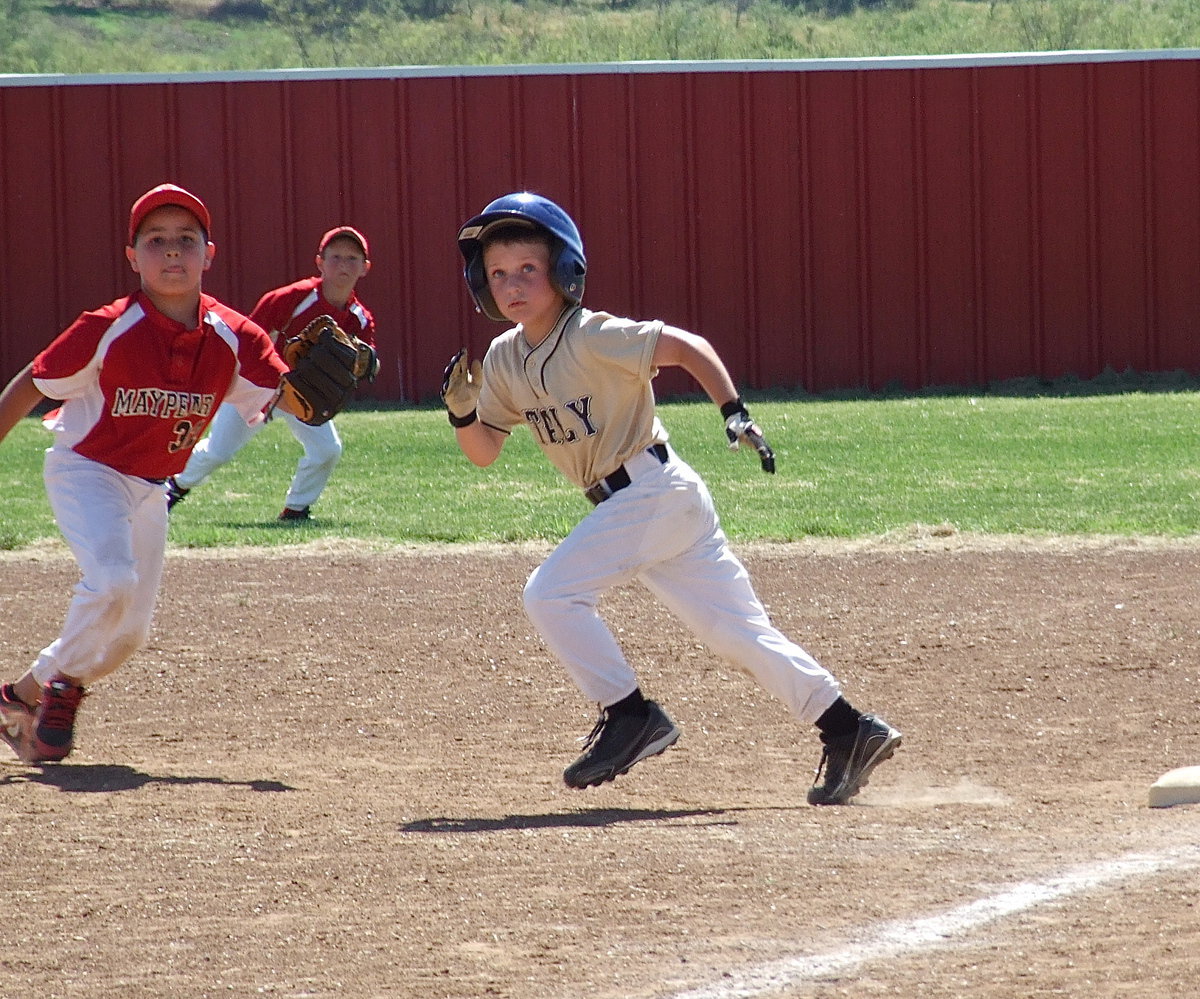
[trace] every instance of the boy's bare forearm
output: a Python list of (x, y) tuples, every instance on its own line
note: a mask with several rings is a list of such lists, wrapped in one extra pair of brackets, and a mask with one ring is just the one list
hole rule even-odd
[(507, 438), (505, 434), (476, 420), (468, 426), (456, 428), (455, 435), (460, 448), (466, 457), (474, 464), (480, 467), (487, 467), (498, 457)]
[(711, 344), (704, 337), (666, 325), (662, 331), (655, 349), (654, 362), (656, 366), (678, 366), (694, 378), (714, 403), (719, 407), (737, 398), (738, 393), (726, 366)]
[(34, 384), (32, 373), (32, 361), (12, 379), (0, 394), (0, 441), (2, 441), (15, 426), (33, 410), (35, 406), (45, 398)]
[(737, 398), (738, 392), (727, 369), (715, 352), (711, 352), (711, 357), (701, 354), (691, 366), (684, 365), (685, 369), (700, 385), (713, 402), (719, 407)]

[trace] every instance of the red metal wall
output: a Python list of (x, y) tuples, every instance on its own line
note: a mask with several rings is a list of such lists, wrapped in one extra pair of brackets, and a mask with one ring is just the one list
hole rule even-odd
[[(453, 237), (459, 223), (497, 195), (525, 187), (554, 197), (578, 218), (589, 255), (588, 304), (641, 318), (660, 317), (710, 337), (746, 387), (801, 386), (810, 390), (980, 384), (1013, 377), (1200, 368), (1200, 342), (1191, 332), (1200, 308), (1200, 52), (1173, 52), (1014, 57), (271, 73), (216, 76), (30, 77), (0, 80), (0, 377), (9, 377), (81, 310), (109, 301), (133, 287), (121, 250), (128, 205), (142, 190), (167, 179), (195, 189), (212, 208), (218, 256), (206, 288), (246, 311), (265, 289), (309, 273), (318, 234), (336, 222), (359, 225), (371, 238), (375, 268), (360, 290), (379, 318), (385, 369), (373, 392), (380, 399), (432, 399), (446, 359), (461, 343), (480, 353), (498, 328), (472, 314)], [(676, 375), (664, 378), (667, 392), (693, 387)]]

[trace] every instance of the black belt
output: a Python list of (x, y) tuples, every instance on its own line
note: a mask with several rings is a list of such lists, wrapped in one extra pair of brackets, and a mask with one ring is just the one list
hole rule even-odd
[[(632, 479), (623, 464), (617, 470), (583, 493), (593, 505), (598, 505), (614, 493), (629, 486)], [(655, 457), (664, 465), (668, 460), (668, 450), (666, 444), (658, 443), (646, 449), (648, 453)]]

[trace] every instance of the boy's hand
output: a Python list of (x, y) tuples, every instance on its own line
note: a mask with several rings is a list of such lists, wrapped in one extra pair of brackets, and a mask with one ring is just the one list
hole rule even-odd
[(463, 348), (451, 360), (445, 368), (441, 395), (447, 407), (450, 424), (457, 428), (468, 426), (476, 420), (476, 408), (482, 385), (483, 374), (481, 361), (477, 359), (468, 363), (467, 351)]
[(737, 450), (742, 443), (751, 447), (758, 453), (763, 472), (775, 474), (775, 460), (774, 452), (765, 439), (761, 429), (753, 421), (740, 397), (721, 406), (721, 413), (726, 419), (725, 427), (730, 449)]

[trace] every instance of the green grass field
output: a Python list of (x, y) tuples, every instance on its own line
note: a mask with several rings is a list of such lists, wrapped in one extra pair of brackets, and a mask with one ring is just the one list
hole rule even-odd
[[(720, 416), (708, 402), (670, 401), (660, 407), (675, 448), (704, 476), (712, 489), (725, 527), (733, 539), (873, 538), (926, 526), (985, 534), (1154, 536), (1175, 537), (1200, 534), (1200, 390), (1179, 380), (1079, 384), (1044, 395), (1019, 385), (1006, 392), (848, 399), (752, 397), (751, 409), (778, 455), (778, 474), (764, 475), (752, 454), (727, 450)], [(523, 430), (517, 430), (494, 466), (478, 470), (460, 454), (440, 408), (352, 409), (337, 418), (347, 452), (308, 524), (282, 524), (275, 521), (300, 450), (283, 424), (268, 427), (231, 463), (191, 494), (172, 514), (171, 543), (178, 546), (279, 545), (326, 539), (357, 539), (369, 544), (558, 540), (591, 508), (551, 467)], [(0, 491), (4, 506), (0, 548), (15, 549), (58, 537), (41, 484), (42, 452), (51, 439), (38, 420), (30, 417), (0, 445)]]

